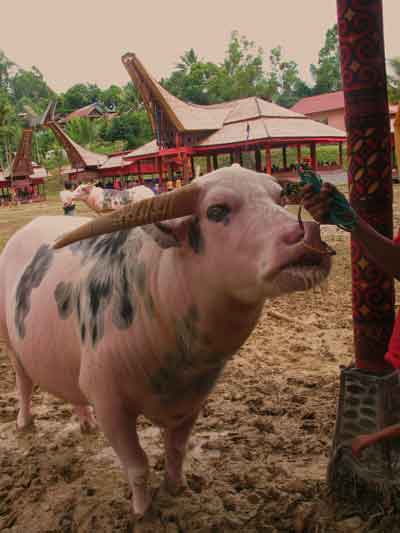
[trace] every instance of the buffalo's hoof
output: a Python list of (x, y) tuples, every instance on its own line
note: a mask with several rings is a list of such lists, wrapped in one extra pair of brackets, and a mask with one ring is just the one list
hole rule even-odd
[(27, 417), (22, 416), (19, 412), (16, 423), (16, 428), (18, 432), (23, 432), (32, 430), (34, 427), (34, 417), (35, 416), (31, 415)]

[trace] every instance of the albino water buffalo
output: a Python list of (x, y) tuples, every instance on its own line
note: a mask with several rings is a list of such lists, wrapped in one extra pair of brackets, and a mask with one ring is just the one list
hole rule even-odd
[(97, 420), (124, 467), (132, 490), (132, 505), (136, 515), (143, 515), (150, 503), (148, 487), (148, 461), (137, 436), (136, 421), (140, 413), (164, 429), (166, 486), (174, 493), (182, 487), (182, 468), (187, 441), (199, 412), (228, 361), (243, 344), (257, 323), (266, 300), (288, 293), (314, 287), (327, 277), (331, 262), (320, 239), (319, 225), (308, 221), (302, 226), (280, 203), (281, 188), (272, 178), (234, 165), (196, 179), (192, 184), (176, 191), (151, 198), (94, 219), (61, 217), (40, 217), (16, 233), (8, 242), (0, 258), (0, 333), (8, 345), (15, 368), (20, 405), (17, 426), (21, 429), (31, 422), (30, 402), (33, 384), (73, 404), (83, 421), (91, 423), (88, 406), (93, 405)]
[(135, 202), (155, 196), (153, 192), (150, 188), (141, 185), (133, 187), (129, 189), (123, 190), (104, 189), (93, 184), (81, 184), (73, 191), (72, 200), (79, 200), (83, 201), (92, 209), (98, 213), (102, 213), (112, 211), (120, 208), (132, 202)]

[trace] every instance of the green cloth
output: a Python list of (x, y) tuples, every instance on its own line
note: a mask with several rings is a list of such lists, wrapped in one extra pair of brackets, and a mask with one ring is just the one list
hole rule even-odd
[[(346, 198), (340, 191), (336, 190), (331, 194), (331, 203), (327, 223), (335, 225), (344, 230), (349, 232), (353, 230), (356, 224), (357, 220), (356, 214)], [(301, 178), (299, 183), (288, 183), (284, 188), (283, 193), (289, 197), (292, 194), (297, 194), (307, 185), (311, 185), (313, 190), (316, 194), (320, 192), (323, 182), (320, 176), (311, 170), (303, 165), (304, 166), (298, 167), (299, 176)]]

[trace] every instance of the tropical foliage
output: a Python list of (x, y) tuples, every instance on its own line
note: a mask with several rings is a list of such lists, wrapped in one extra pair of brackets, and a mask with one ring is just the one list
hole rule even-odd
[[(199, 104), (212, 104), (234, 99), (255, 96), (270, 100), (288, 108), (305, 96), (340, 90), (341, 84), (337, 29), (336, 24), (326, 32), (324, 44), (319, 53), (317, 65), (309, 65), (314, 84), (307, 84), (300, 76), (297, 63), (285, 57), (281, 46), (276, 46), (267, 54), (253, 42), (236, 32), (232, 32), (222, 63), (214, 63), (201, 58), (193, 48), (184, 52), (170, 75), (161, 81), (162, 85), (173, 94), (184, 100)], [(89, 149), (105, 153), (138, 147), (152, 138), (152, 134), (147, 115), (137, 91), (131, 82), (122, 87), (115, 85), (102, 89), (95, 84), (85, 83), (76, 84), (62, 94), (57, 94), (48, 86), (42, 74), (36, 67), (26, 70), (19, 67), (0, 50), (0, 166), (5, 166), (16, 148), (19, 140), (23, 123), (23, 113), (28, 109), (37, 114), (42, 113), (50, 99), (57, 98), (57, 111), (61, 116), (95, 102), (106, 112), (113, 112), (112, 118), (91, 120), (84, 118), (75, 118), (67, 123), (66, 130), (74, 140)], [(42, 130), (35, 136), (34, 157), (48, 166), (60, 166), (64, 155), (51, 131)], [(389, 60), (388, 90), (391, 101), (400, 101), (400, 56)]]

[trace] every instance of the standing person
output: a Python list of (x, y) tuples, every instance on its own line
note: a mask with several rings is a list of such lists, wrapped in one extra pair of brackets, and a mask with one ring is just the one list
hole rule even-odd
[(64, 215), (71, 216), (75, 215), (75, 205), (72, 201), (72, 183), (66, 180), (64, 183), (64, 188), (60, 193), (60, 198), (63, 205)]

